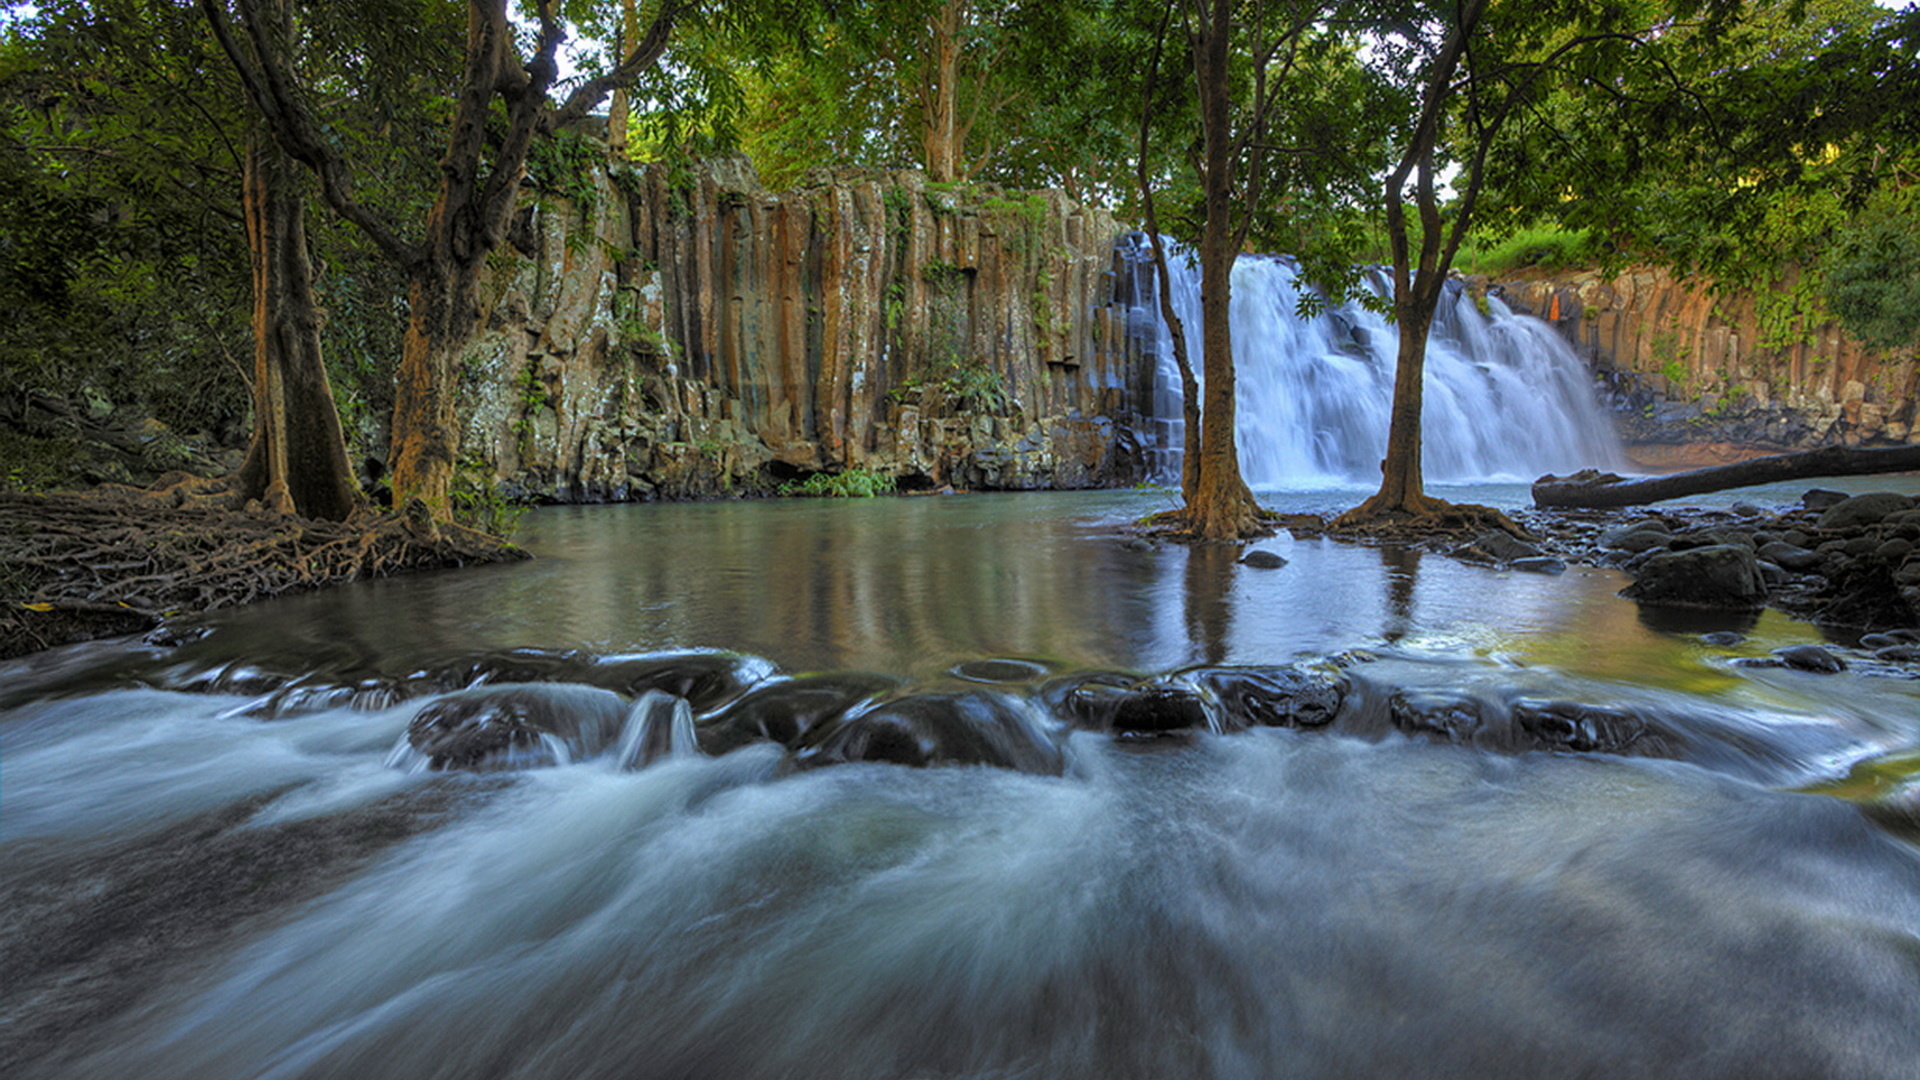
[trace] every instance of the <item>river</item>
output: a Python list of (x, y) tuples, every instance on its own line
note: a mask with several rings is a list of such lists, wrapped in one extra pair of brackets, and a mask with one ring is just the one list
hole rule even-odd
[[(0, 1073), (25, 1077), (403, 1077), (407, 1078), (1920, 1076), (1920, 855), (1896, 815), (1863, 813), (1855, 798), (1920, 805), (1920, 681), (1836, 642), (1852, 668), (1833, 676), (1740, 663), (1821, 635), (1782, 616), (1678, 625), (1641, 618), (1614, 571), (1577, 567), (1558, 577), (1468, 566), (1438, 555), (1279, 537), (1259, 544), (1288, 564), (1255, 570), (1222, 549), (1129, 543), (1113, 526), (1168, 504), (1164, 491), (540, 509), (522, 529), (535, 561), (354, 586), (220, 614), (187, 644), (94, 643), (0, 667)], [(805, 686), (853, 693), (859, 710), (910, 699), (981, 702), (1045, 746), (1036, 768), (810, 762), (764, 741), (713, 758), (688, 747), (749, 696)], [(529, 681), (565, 709), (628, 705), (586, 682), (685, 669), (688, 706), (650, 764), (627, 730), (560, 747), (534, 768), (431, 771), (403, 746), (410, 723), (472, 681)], [(1338, 720), (1247, 728), (1219, 721), (1225, 697), (1201, 692), (1212, 729), (1145, 737), (1068, 723), (1065, 686), (1215, 686), (1241, 667), (1340, 688)], [(1463, 700), (1493, 718), (1572, 705), (1641, 726), (1625, 748), (1454, 740), (1387, 724), (1403, 701)], [(1329, 489), (1270, 497), (1281, 509), (1337, 510), (1357, 493)], [(1439, 493), (1513, 506), (1524, 489), (1497, 485)], [(681, 707), (655, 690), (632, 713), (672, 717)]]

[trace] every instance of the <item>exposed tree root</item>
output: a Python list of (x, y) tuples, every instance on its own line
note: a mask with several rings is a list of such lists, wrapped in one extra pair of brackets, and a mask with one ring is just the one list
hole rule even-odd
[(1235, 543), (1270, 536), (1279, 528), (1291, 527), (1296, 518), (1309, 518), (1317, 524), (1320, 519), (1307, 515), (1284, 515), (1259, 507), (1227, 535), (1208, 535), (1204, 526), (1195, 526), (1187, 506), (1156, 513), (1140, 519), (1136, 524), (1145, 536), (1180, 543)]
[(1477, 504), (1455, 504), (1422, 494), (1403, 500), (1389, 500), (1377, 495), (1334, 519), (1327, 527), (1327, 534), (1338, 538), (1413, 543), (1428, 541), (1468, 541), (1491, 530), (1502, 531), (1520, 539), (1532, 539), (1531, 534), (1500, 510)]
[(316, 521), (256, 509), (229, 510), (182, 488), (152, 492), (122, 487), (107, 487), (83, 494), (0, 495), (0, 657), (14, 656), (64, 643), (152, 628), (166, 617), (202, 612), (343, 582), (522, 557), (524, 553), (496, 538), (457, 526), (392, 513), (364, 514), (344, 522)]

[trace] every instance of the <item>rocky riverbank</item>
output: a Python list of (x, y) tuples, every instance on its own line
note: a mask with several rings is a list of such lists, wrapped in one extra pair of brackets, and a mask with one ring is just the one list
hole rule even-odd
[(1912, 496), (1887, 491), (1852, 496), (1814, 488), (1796, 507), (1775, 511), (1742, 502), (1726, 509), (1669, 507), (1628, 510), (1525, 510), (1513, 516), (1535, 535), (1531, 542), (1492, 532), (1449, 552), (1461, 558), (1543, 572), (1558, 572), (1571, 563), (1619, 568), (1636, 579), (1622, 594), (1679, 626), (1690, 612), (1737, 616), (1772, 607), (1814, 622), (1844, 638), (1881, 635), (1882, 660), (1919, 661), (1920, 597), (1920, 508)]

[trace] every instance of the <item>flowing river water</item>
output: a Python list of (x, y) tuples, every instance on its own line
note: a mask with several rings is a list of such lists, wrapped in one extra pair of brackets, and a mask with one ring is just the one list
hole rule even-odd
[[(0, 1073), (45, 1078), (1495, 1077), (1920, 1077), (1920, 856), (1901, 823), (1843, 796), (1912, 804), (1920, 758), (1920, 682), (1837, 644), (1852, 668), (1832, 676), (1738, 663), (1819, 633), (1769, 612), (1727, 645), (1638, 614), (1613, 571), (1577, 568), (1557, 577), (1485, 569), (1413, 552), (1276, 538), (1281, 569), (1241, 566), (1232, 550), (1129, 544), (1112, 526), (1165, 505), (1164, 493), (1118, 492), (548, 509), (530, 514), (521, 537), (537, 561), (356, 586), (221, 614), (190, 644), (101, 643), (0, 668)], [(825, 701), (844, 711), (994, 719), (1026, 741), (1002, 764), (899, 765), (897, 744), (737, 739), (744, 701)], [(432, 770), (405, 742), (410, 721), (505, 685), (578, 723), (499, 768)], [(1104, 693), (1119, 702), (1197, 703), (1195, 730), (1146, 737), (1073, 721), (1073, 708)], [(1336, 509), (1357, 492), (1272, 496), (1282, 509)], [(1506, 736), (1404, 721), (1465, 714)], [(1443, 492), (1513, 505), (1516, 487)], [(1303, 698), (1238, 696), (1247, 686), (1303, 690)]]

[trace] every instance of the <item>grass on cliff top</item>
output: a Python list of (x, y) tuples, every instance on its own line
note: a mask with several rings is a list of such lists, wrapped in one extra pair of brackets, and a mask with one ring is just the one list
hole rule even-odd
[[(1598, 266), (1606, 255), (1602, 239), (1589, 230), (1568, 230), (1549, 223), (1526, 227), (1499, 236), (1479, 231), (1469, 236), (1455, 257), (1453, 268), (1465, 274), (1480, 274), (1498, 277), (1529, 269), (1554, 271)], [(1390, 259), (1390, 248), (1382, 233), (1371, 242), (1366, 261), (1384, 263)], [(1409, 239), (1415, 246), (1420, 241), (1416, 227)]]

